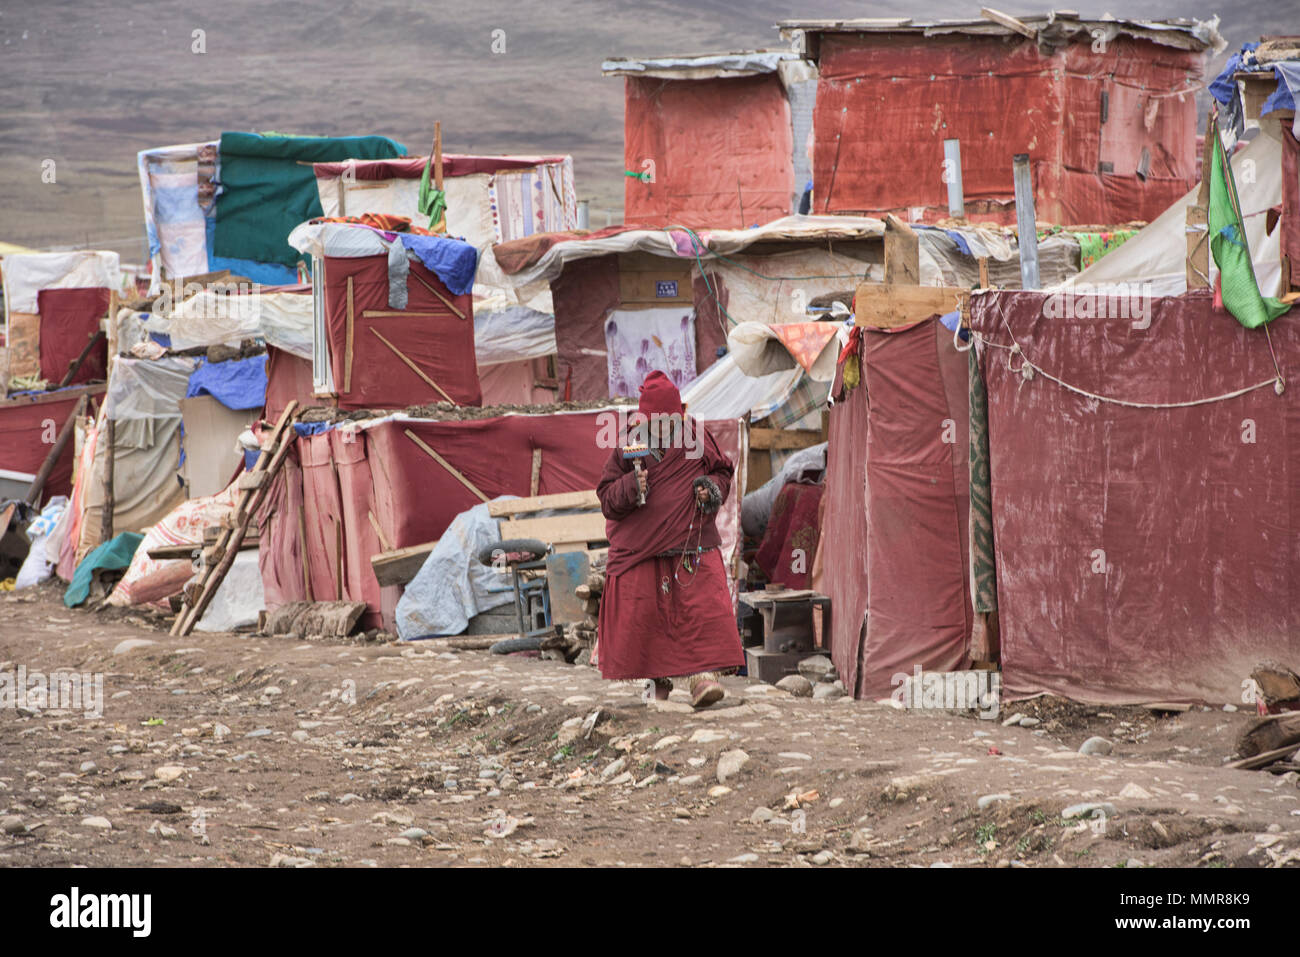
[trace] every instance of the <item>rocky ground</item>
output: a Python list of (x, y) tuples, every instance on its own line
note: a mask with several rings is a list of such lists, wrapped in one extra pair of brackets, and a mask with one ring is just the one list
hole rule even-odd
[[(1088, 708), (1049, 698), (1017, 703), (994, 722), (950, 712), (903, 711), (853, 699), (799, 697), (741, 678), (727, 678), (728, 700), (696, 714), (677, 691), (669, 702), (646, 704), (638, 686), (602, 682), (593, 670), (534, 658), (445, 651), (435, 643), (313, 642), (239, 634), (167, 636), (164, 622), (139, 612), (97, 614), (64, 608), (55, 588), (0, 595), (0, 672), (73, 670), (104, 673), (103, 717), (68, 710), (0, 708), (0, 865), (437, 866), (657, 865), (662, 866), (1300, 866), (1300, 793), (1296, 776), (1222, 769), (1248, 715), (1198, 709), (1166, 717), (1138, 708)], [(1080, 754), (1084, 740), (1104, 736), (1110, 753)], [(1030, 720), (1004, 727), (1015, 712)]]

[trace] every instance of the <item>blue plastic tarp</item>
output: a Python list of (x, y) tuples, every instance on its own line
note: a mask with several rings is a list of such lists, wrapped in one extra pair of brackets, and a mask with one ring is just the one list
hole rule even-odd
[(456, 295), (465, 295), (471, 291), (476, 270), (478, 253), (475, 247), (464, 241), (442, 237), (403, 233), (397, 233), (398, 237), (405, 248), (419, 259), (423, 265), (436, 275)]
[(210, 394), (229, 409), (236, 410), (260, 409), (264, 406), (267, 386), (266, 354), (212, 364), (203, 360), (189, 378), (186, 398)]

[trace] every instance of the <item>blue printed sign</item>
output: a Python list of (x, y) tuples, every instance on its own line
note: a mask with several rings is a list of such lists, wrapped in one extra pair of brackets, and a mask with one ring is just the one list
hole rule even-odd
[(678, 295), (678, 282), (675, 280), (669, 281), (661, 280), (656, 282), (656, 298), (676, 298)]

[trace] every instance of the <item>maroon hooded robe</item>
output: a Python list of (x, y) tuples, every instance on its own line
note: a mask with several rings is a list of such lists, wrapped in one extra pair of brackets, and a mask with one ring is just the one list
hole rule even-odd
[[(610, 543), (599, 620), (597, 661), (603, 677), (612, 680), (677, 677), (740, 667), (744, 661), (716, 526), (716, 515), (729, 492), (735, 468), (706, 429), (690, 419), (699, 441), (693, 450), (679, 444), (664, 450), (660, 461), (651, 456), (640, 459), (647, 476), (646, 504), (638, 506), (637, 482), (632, 461), (623, 459), (622, 449), (613, 450), (597, 487)], [(696, 506), (695, 481), (702, 476), (712, 483), (712, 512)], [(693, 572), (682, 564), (688, 556)]]

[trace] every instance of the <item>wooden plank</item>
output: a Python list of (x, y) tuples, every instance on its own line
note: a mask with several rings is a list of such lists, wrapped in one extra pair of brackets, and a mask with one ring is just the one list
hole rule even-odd
[(825, 440), (821, 432), (817, 430), (759, 428), (750, 428), (750, 449), (803, 449), (818, 444)]
[(545, 509), (598, 509), (600, 505), (599, 499), (594, 489), (489, 502), (488, 507), (489, 515), (495, 518), (524, 514)]
[(379, 310), (362, 310), (362, 318), (447, 318), (444, 314), (435, 312), (421, 311)]
[(906, 285), (918, 285), (920, 281), (919, 264), (919, 237), (910, 227), (896, 216), (889, 214), (886, 218), (884, 238), (884, 274), (886, 283)]
[(342, 521), (335, 523), (335, 583), (336, 601), (343, 601), (344, 595), (344, 579), (343, 545), (344, 539)]
[(115, 419), (106, 416), (105, 434), (103, 438), (104, 444), (103, 499), (101, 518), (101, 543), (108, 543), (114, 536), (115, 493), (114, 488), (115, 460)]
[(454, 405), (458, 404), (454, 399), (408, 357), (373, 327), (368, 330), (373, 334), (422, 379), (436, 390), (448, 401)]
[(347, 393), (351, 391), (350, 385), (353, 360), (354, 342), (354, 329), (355, 317), (353, 276), (348, 276), (346, 280), (346, 320), (343, 393)]
[(542, 448), (533, 449), (529, 496), (533, 497), (537, 496), (539, 488), (541, 463), (542, 459)]
[(858, 286), (855, 305), (856, 325), (874, 328), (892, 328), (909, 325), (936, 314), (942, 315), (959, 308), (960, 302), (968, 297), (969, 291), (953, 287), (921, 286), (904, 286), (875, 283), (863, 283)]
[(309, 601), (314, 600), (313, 591), (311, 586), (305, 524), (305, 510), (303, 505), (300, 501), (297, 511), (297, 515), (300, 539), (300, 546), (301, 568), (303, 577), (304, 593)]
[(393, 550), (393, 545), (384, 532), (372, 510), (367, 512), (368, 519), (380, 542), (383, 548), (387, 551)]
[(467, 318), (465, 313), (433, 286), (416, 273), (412, 271), (408, 274), (418, 281), (454, 313), (463, 320)]
[(1009, 29), (1031, 40), (1036, 38), (1035, 31), (1016, 18), (992, 8), (981, 8), (981, 16)]
[(474, 494), (483, 502), (488, 502), (489, 498), (468, 479), (444, 458), (420, 439), (408, 428), (404, 433), (432, 458)]
[(606, 519), (599, 511), (572, 515), (541, 518), (507, 519), (501, 523), (501, 539), (533, 538), (546, 542), (574, 543), (606, 540)]
[(1191, 205), (1185, 209), (1185, 223), (1186, 245), (1185, 274), (1187, 290), (1209, 288), (1209, 268), (1208, 211), (1204, 206)]
[(436, 540), (399, 549), (390, 550), (370, 556), (370, 562), (377, 581), (382, 585), (403, 585), (408, 583), (420, 569), (439, 541)]

